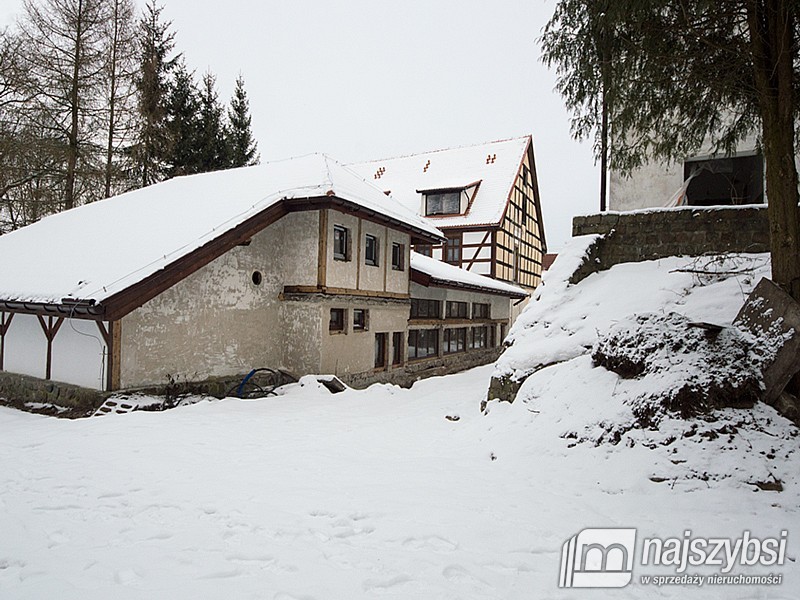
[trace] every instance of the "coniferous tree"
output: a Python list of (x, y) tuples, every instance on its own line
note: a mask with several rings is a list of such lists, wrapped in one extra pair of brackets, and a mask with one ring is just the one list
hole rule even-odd
[(140, 183), (143, 187), (162, 180), (167, 172), (167, 163), (171, 150), (171, 144), (167, 122), (166, 100), (169, 90), (169, 76), (178, 57), (171, 57), (174, 46), (174, 33), (170, 31), (171, 23), (162, 21), (161, 14), (163, 7), (156, 4), (156, 0), (150, 0), (146, 6), (145, 13), (139, 23), (140, 74), (136, 82), (139, 96), (137, 138), (133, 151), (133, 155)]
[(169, 177), (200, 172), (199, 156), (200, 132), (200, 93), (195, 84), (193, 73), (189, 72), (184, 62), (180, 61), (175, 69), (167, 104), (168, 126), (172, 149), (169, 161)]
[(198, 172), (206, 172), (218, 170), (228, 167), (229, 163), (226, 141), (226, 129), (223, 120), (223, 109), (219, 102), (216, 87), (216, 78), (210, 71), (203, 75), (200, 91), (200, 114), (197, 153), (197, 160)]
[(227, 141), (229, 156), (229, 163), (231, 167), (240, 167), (258, 164), (259, 160), (257, 145), (251, 130), (251, 118), (249, 110), (249, 104), (245, 90), (243, 78), (240, 74), (236, 81), (234, 92), (228, 110), (228, 136)]

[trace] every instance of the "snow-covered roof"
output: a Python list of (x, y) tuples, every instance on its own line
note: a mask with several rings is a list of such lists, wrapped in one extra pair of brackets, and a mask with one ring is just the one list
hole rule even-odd
[(444, 189), (465, 188), (479, 182), (477, 193), (465, 215), (435, 217), (432, 219), (438, 227), (448, 227), (498, 224), (502, 219), (507, 202), (525, 153), (531, 141), (530, 135), (517, 138), (387, 159), (378, 160), (348, 165), (367, 181), (377, 185), (410, 210), (423, 214), (422, 191)]
[(427, 276), (434, 282), (442, 285), (470, 289), (483, 290), (512, 297), (525, 298), (530, 293), (519, 287), (478, 274), (412, 251), (410, 261), (411, 269)]
[(345, 201), (349, 206), (377, 215), (423, 236), (442, 238), (441, 233), (426, 220), (388, 197), (377, 187), (365, 182), (348, 168), (321, 153), (266, 163), (256, 166), (180, 177), (50, 216), (22, 229), (0, 236), (0, 301), (58, 304), (64, 299), (73, 298), (98, 303), (142, 281), (283, 200), (329, 197)]

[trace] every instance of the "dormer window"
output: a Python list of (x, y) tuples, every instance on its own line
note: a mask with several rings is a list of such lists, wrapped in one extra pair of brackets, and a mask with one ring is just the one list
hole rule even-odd
[(425, 210), (426, 216), (439, 215), (461, 214), (461, 190), (457, 191), (452, 191), (429, 193), (425, 194)]

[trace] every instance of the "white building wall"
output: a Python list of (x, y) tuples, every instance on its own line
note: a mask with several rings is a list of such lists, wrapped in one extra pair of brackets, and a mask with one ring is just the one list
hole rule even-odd
[[(54, 339), (52, 347), (51, 372), (51, 380), (78, 385), (95, 389), (104, 389), (106, 380), (107, 351), (105, 343), (95, 322), (76, 319), (65, 319)], [(15, 314), (5, 337), (4, 370), (45, 379), (47, 360), (47, 339), (36, 315)]]

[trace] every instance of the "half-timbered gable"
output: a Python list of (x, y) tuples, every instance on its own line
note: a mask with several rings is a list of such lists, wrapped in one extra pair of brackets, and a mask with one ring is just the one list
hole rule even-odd
[(351, 165), (353, 169), (368, 181), (380, 187), (407, 208), (426, 218), (445, 234), (445, 242), (438, 244), (422, 244), (414, 247), (417, 252), (482, 275), (532, 288), (536, 287), (540, 281), (543, 257), (546, 247), (532, 141), (530, 135), (520, 138)]

